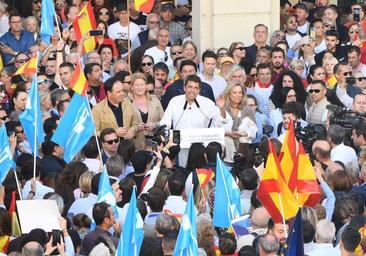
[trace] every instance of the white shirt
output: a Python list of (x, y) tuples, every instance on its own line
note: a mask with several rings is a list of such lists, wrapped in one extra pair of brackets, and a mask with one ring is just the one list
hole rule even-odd
[(95, 159), (87, 158), (83, 160), (83, 162), (88, 168), (88, 170), (94, 172), (96, 174), (100, 172), (101, 172), (102, 163), (99, 159)]
[(358, 166), (357, 156), (355, 150), (352, 148), (341, 143), (341, 144), (338, 145), (331, 150), (331, 160), (334, 161), (340, 161), (345, 165), (346, 165), (351, 162), (353, 166)]
[(198, 108), (194, 101), (192, 104), (187, 103), (185, 110), (184, 108), (186, 101), (186, 95), (180, 95), (171, 99), (160, 123), (162, 125), (166, 124), (169, 128), (173, 122), (173, 129), (198, 128), (207, 128), (212, 118), (212, 127), (220, 127), (222, 123), (226, 123), (228, 119), (225, 119), (221, 117), (219, 108), (209, 99), (205, 97), (199, 95), (195, 98), (200, 107)]
[(171, 212), (172, 214), (177, 215), (182, 215), (184, 214), (187, 203), (186, 200), (185, 202), (181, 196), (172, 196), (172, 195), (167, 198), (167, 199), (163, 209), (164, 211), (167, 210)]
[(309, 254), (306, 255), (311, 256), (322, 256), (327, 255), (336, 256), (340, 256), (341, 254), (340, 250), (338, 248), (334, 248), (332, 244), (330, 243), (323, 244), (319, 244), (315, 243), (314, 249), (307, 253)]
[(145, 51), (144, 55), (149, 55), (154, 59), (154, 63), (163, 62), (169, 67), (169, 66), (173, 65), (173, 62), (170, 56), (170, 47), (166, 47), (165, 51), (164, 51), (160, 49), (156, 46), (150, 48)]
[(200, 80), (210, 85), (213, 91), (215, 99), (216, 99), (220, 96), (223, 96), (225, 90), (227, 86), (226, 80), (222, 77), (218, 75), (214, 74), (214, 75), (211, 80), (209, 80), (201, 73), (198, 74), (198, 76), (202, 79)]
[(352, 109), (353, 102), (353, 98), (348, 95), (346, 89), (347, 88), (340, 88), (338, 85), (336, 89), (336, 94), (338, 98), (347, 109)]
[(3, 15), (0, 19), (0, 37), (4, 35), (5, 33), (9, 31), (9, 17), (7, 15)]
[[(44, 195), (48, 194), (46, 193), (54, 192), (54, 189), (44, 185), (41, 183), (42, 182), (36, 181), (36, 192), (33, 198), (34, 199), (43, 199)], [(22, 191), (22, 196), (23, 200), (27, 198), (28, 195), (31, 190), (31, 180), (28, 180), (25, 184)]]
[(297, 30), (298, 31), (301, 33), (305, 34), (309, 34), (309, 26), (310, 24), (307, 20), (302, 26), (298, 25)]
[(286, 40), (289, 46), (289, 49), (292, 49), (298, 40), (302, 39), (302, 36), (298, 33), (297, 33), (293, 35), (289, 35), (287, 32), (286, 35)]
[(260, 108), (261, 112), (269, 116), (269, 98), (271, 94), (273, 89), (273, 85), (268, 86), (270, 87), (264, 88), (259, 87), (257, 83), (256, 83), (253, 90), (253, 88), (247, 88), (248, 95), (249, 94), (255, 96), (258, 102), (259, 110)]
[(314, 47), (314, 53), (317, 54), (325, 50), (326, 50), (326, 46), (325, 39), (322, 40), (322, 41), (318, 46)]
[(68, 211), (68, 214), (74, 216), (81, 213), (87, 214), (89, 209), (93, 207), (93, 206), (97, 201), (97, 196), (91, 193), (86, 197), (84, 198), (80, 198), (74, 201)]

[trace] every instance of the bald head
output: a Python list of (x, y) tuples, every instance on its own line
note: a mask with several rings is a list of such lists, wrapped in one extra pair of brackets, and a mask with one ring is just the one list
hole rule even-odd
[(316, 158), (317, 160), (322, 161), (320, 160), (325, 160), (330, 158), (331, 147), (329, 143), (325, 140), (318, 140), (316, 141), (315, 141), (312, 147), (313, 154)]
[(25, 256), (42, 256), (44, 255), (44, 251), (41, 245), (37, 242), (32, 241), (25, 244), (22, 249), (22, 255)]
[(251, 220), (251, 222), (253, 229), (260, 228), (267, 228), (268, 226), (268, 222), (270, 218), (270, 216), (267, 210), (263, 207), (258, 207), (260, 208), (256, 208), (252, 213)]

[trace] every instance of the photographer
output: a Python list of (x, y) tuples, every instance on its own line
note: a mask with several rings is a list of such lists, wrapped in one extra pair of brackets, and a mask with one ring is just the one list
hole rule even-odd
[(354, 149), (348, 146), (344, 145), (345, 135), (345, 130), (340, 125), (336, 124), (331, 124), (328, 130), (328, 141), (330, 144), (332, 149), (331, 152), (331, 157), (332, 161), (340, 161), (345, 165), (349, 164), (350, 163), (351, 163), (353, 167), (358, 165), (356, 153)]
[(329, 102), (332, 104), (344, 107), (348, 109), (352, 109), (353, 99), (357, 93), (361, 93), (361, 90), (353, 85), (351, 77), (352, 74), (350, 66), (345, 62), (340, 62), (334, 66), (334, 72), (337, 82), (333, 89), (327, 90), (326, 96)]

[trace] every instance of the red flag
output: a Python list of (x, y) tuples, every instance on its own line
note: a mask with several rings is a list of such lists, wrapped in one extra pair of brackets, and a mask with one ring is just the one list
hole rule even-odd
[(201, 188), (204, 188), (208, 183), (215, 175), (211, 168), (207, 169), (206, 169), (200, 168), (202, 169), (196, 169), (198, 178)]
[(73, 76), (70, 82), (70, 89), (83, 96), (85, 96), (88, 88), (88, 83), (84, 74), (81, 70), (80, 63), (77, 63), (74, 71)]
[(289, 189), (284, 179), (280, 173), (282, 172), (280, 165), (271, 140), (269, 140), (269, 152), (266, 164), (266, 168), (261, 179), (258, 191), (257, 197), (270, 214), (273, 220), (277, 223), (282, 222), (283, 218), (286, 220), (294, 217), (297, 213), (299, 206), (297, 201), (293, 194)]
[(155, 0), (134, 0), (135, 5), (135, 9), (140, 12), (149, 13), (151, 13), (152, 10), (155, 2)]
[(299, 147), (299, 151), (297, 160), (295, 166), (297, 169), (296, 189), (295, 198), (296, 196), (301, 207), (302, 206), (315, 207), (318, 203), (320, 199), (321, 195), (320, 190), (315, 173), (314, 168), (311, 163), (309, 158), (305, 151), (302, 143), (300, 141)]

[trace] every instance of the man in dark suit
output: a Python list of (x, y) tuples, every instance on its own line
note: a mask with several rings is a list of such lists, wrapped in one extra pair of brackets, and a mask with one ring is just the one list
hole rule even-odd
[[(192, 75), (197, 73), (197, 67), (196, 63), (191, 60), (187, 59), (181, 62), (179, 69), (179, 75), (181, 79), (180, 79), (176, 81), (168, 87), (165, 93), (162, 98), (161, 102), (164, 109), (164, 110), (168, 107), (169, 102), (173, 97), (184, 94), (184, 82), (189, 75)], [(211, 86), (206, 83), (202, 82), (201, 85), (200, 95), (208, 98), (215, 102), (213, 91), (211, 87)]]

